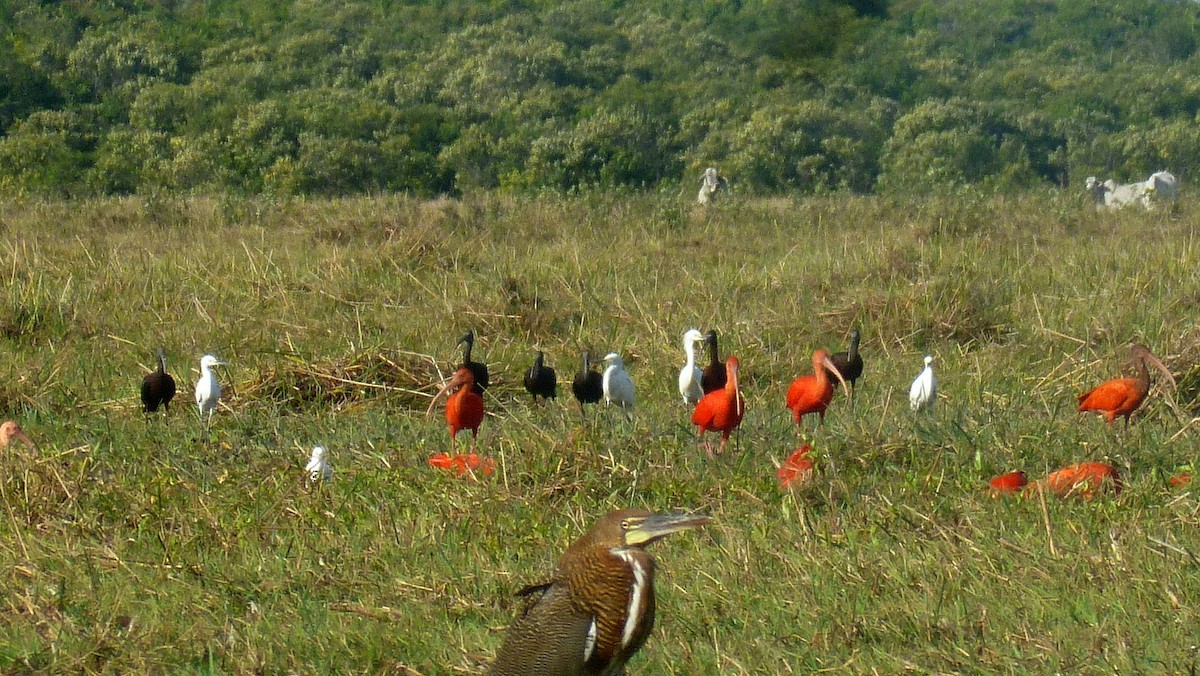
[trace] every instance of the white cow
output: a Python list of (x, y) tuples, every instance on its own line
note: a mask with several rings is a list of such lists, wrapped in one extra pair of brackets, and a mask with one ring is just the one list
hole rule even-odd
[(719, 175), (715, 167), (708, 167), (703, 174), (702, 179), (702, 185), (699, 191), (697, 200), (699, 204), (706, 205), (711, 202), (715, 202), (717, 193), (724, 190), (728, 190), (728, 183), (724, 177)]
[(1158, 171), (1153, 174), (1145, 181), (1142, 199), (1144, 208), (1152, 211), (1158, 203), (1168, 204), (1175, 201), (1178, 197), (1178, 184), (1174, 175), (1166, 171)]

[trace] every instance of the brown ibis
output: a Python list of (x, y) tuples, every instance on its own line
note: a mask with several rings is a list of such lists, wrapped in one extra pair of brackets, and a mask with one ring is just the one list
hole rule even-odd
[(476, 394), (482, 395), (489, 385), (489, 373), (486, 364), (472, 360), (472, 352), (475, 340), (475, 335), (472, 329), (460, 338), (457, 344), (463, 345), (463, 360), (459, 367), (469, 369), (473, 377), (472, 388)]
[(142, 381), (140, 394), (145, 413), (155, 413), (161, 405), (165, 412), (169, 412), (169, 404), (176, 392), (176, 383), (172, 376), (165, 371), (166, 365), (165, 351), (160, 347), (157, 351), (157, 366), (156, 370), (146, 375)]
[(707, 347), (709, 362), (702, 370), (702, 389), (705, 394), (723, 389), (726, 384), (726, 370), (724, 362), (720, 359), (719, 354), (718, 336), (716, 330), (710, 330), (705, 334), (704, 341)]
[(585, 350), (581, 352), (581, 367), (575, 376), (572, 385), (572, 391), (579, 404), (582, 416), (584, 413), (584, 404), (596, 404), (603, 398), (603, 378), (602, 373), (591, 369), (591, 365), (589, 352)]
[(850, 398), (853, 405), (856, 389), (856, 381), (861, 377), (863, 370), (863, 361), (859, 351), (861, 335), (858, 329), (853, 329), (850, 335), (848, 350), (830, 355), (830, 359), (843, 377), (850, 384)]
[(540, 395), (543, 399), (556, 398), (557, 390), (557, 378), (555, 370), (551, 367), (545, 366), (544, 361), (544, 352), (539, 350), (536, 354), (535, 362), (526, 372), (524, 378), (524, 388), (532, 395), (535, 405)]

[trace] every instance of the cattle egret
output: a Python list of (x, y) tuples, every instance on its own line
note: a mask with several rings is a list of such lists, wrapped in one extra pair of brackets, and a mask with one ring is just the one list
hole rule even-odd
[(728, 183), (725, 177), (721, 176), (715, 167), (709, 167), (702, 173), (702, 184), (697, 197), (697, 202), (703, 206), (715, 201), (718, 193), (728, 189)]
[(624, 367), (624, 363), (620, 355), (614, 352), (606, 355), (603, 360), (606, 365), (602, 378), (602, 387), (606, 404), (617, 404), (624, 410), (627, 418), (632, 422), (635, 399), (635, 394), (633, 381)]
[(524, 384), (526, 391), (532, 395), (535, 405), (540, 395), (543, 399), (556, 398), (557, 390), (557, 378), (555, 370), (551, 367), (545, 366), (544, 361), (544, 353), (539, 350), (536, 354), (535, 362), (527, 371), (524, 377)]
[(722, 389), (726, 386), (726, 369), (724, 363), (719, 356), (718, 333), (714, 330), (710, 330), (705, 334), (704, 341), (707, 347), (709, 362), (703, 369), (702, 388), (705, 394)]
[(787, 408), (792, 411), (794, 420), (798, 424), (802, 424), (803, 416), (817, 412), (822, 423), (827, 408), (832, 400), (834, 387), (827, 375), (833, 374), (842, 385), (843, 390), (848, 392), (845, 380), (831, 360), (825, 350), (815, 350), (812, 356), (812, 374), (798, 376), (790, 385), (786, 399)]
[(912, 383), (909, 394), (910, 402), (910, 408), (914, 411), (932, 410), (937, 397), (937, 386), (931, 363), (934, 357), (927, 355), (924, 359), (924, 367)]
[(472, 360), (472, 352), (476, 334), (471, 329), (459, 339), (458, 344), (463, 345), (463, 360), (459, 368), (466, 368), (471, 371), (473, 379), (472, 389), (481, 396), (489, 385), (489, 374), (487, 365)]
[(469, 429), (472, 434), (471, 450), (475, 451), (477, 442), (478, 430), (484, 417), (484, 403), (482, 397), (474, 391), (473, 376), (469, 368), (460, 367), (447, 383), (433, 398), (426, 412), (427, 416), (443, 393), (452, 392), (446, 402), (445, 417), (450, 430), (452, 451), (455, 445), (457, 433), (463, 429)]
[(20, 441), (31, 449), (36, 449), (36, 445), (32, 441), (25, 433), (18, 423), (10, 420), (0, 424), (0, 448), (6, 448), (14, 439)]
[(1157, 204), (1174, 202), (1178, 196), (1178, 184), (1174, 175), (1166, 171), (1159, 171), (1152, 174), (1145, 183), (1143, 199), (1143, 205), (1148, 210), (1153, 210)]
[(685, 363), (680, 372), (678, 382), (679, 390), (685, 405), (694, 405), (705, 395), (702, 386), (703, 373), (700, 367), (696, 364), (695, 355), (695, 344), (704, 338), (698, 329), (689, 329), (683, 335), (683, 346), (686, 358)]
[(313, 447), (311, 456), (304, 470), (308, 472), (311, 483), (322, 479), (325, 481), (331, 481), (333, 474), (332, 468), (327, 458), (326, 449), (321, 446)]
[(1152, 364), (1161, 371), (1169, 382), (1175, 387), (1175, 380), (1167, 368), (1145, 345), (1136, 344), (1131, 347), (1131, 360), (1137, 370), (1136, 376), (1132, 378), (1122, 378), (1109, 380), (1077, 397), (1079, 412), (1091, 411), (1104, 415), (1108, 423), (1112, 423), (1118, 415), (1124, 417), (1127, 428), (1130, 416), (1143, 402), (1149, 392), (1150, 381), (1147, 363)]
[(200, 361), (201, 376), (195, 386), (195, 398), (198, 408), (200, 418), (210, 424), (212, 415), (218, 404), (221, 394), (221, 388), (212, 369), (219, 365), (227, 365), (227, 362), (223, 361), (212, 355), (204, 355)]
[(863, 361), (859, 351), (861, 335), (857, 328), (851, 331), (848, 351), (835, 353), (829, 358), (850, 386), (850, 396), (852, 405), (854, 403), (856, 382), (861, 376), (863, 371)]
[(176, 384), (172, 376), (165, 371), (166, 359), (164, 350), (160, 347), (157, 352), (157, 369), (144, 377), (141, 387), (140, 394), (145, 413), (155, 413), (161, 405), (164, 410), (169, 412), (169, 404), (176, 392)]
[(580, 406), (581, 416), (584, 415), (584, 405), (598, 403), (603, 396), (604, 391), (603, 384), (603, 377), (600, 372), (591, 370), (590, 354), (586, 350), (581, 352), (581, 367), (575, 376), (572, 385), (572, 391)]
[[(693, 424), (698, 425), (698, 438), (702, 438), (705, 431), (710, 429), (723, 433), (717, 454), (722, 453), (732, 432), (740, 425), (745, 413), (745, 403), (740, 393), (738, 382), (739, 359), (731, 355), (726, 361), (727, 383), (723, 390), (706, 394), (697, 404), (693, 412), (692, 419)], [(711, 443), (706, 441), (705, 448), (710, 459), (714, 457)]]

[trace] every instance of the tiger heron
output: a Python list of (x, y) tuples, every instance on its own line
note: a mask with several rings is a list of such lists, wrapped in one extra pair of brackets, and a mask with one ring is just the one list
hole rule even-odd
[(496, 659), (488, 673), (492, 676), (549, 676), (622, 675), (629, 659), (646, 643), (653, 627), (655, 614), (654, 561), (643, 547), (668, 535), (709, 524), (710, 517), (690, 514), (659, 514), (637, 509), (622, 509), (606, 515), (561, 555), (551, 581), (526, 588), (517, 593), (529, 600), (509, 627)]

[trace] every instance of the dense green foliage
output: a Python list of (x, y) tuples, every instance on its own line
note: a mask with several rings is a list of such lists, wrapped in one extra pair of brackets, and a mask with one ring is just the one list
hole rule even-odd
[(1200, 157), (1197, 16), (1190, 3), (1171, 0), (1123, 3), (1094, 0), (807, 0), (607, 2), (603, 0), (459, 2), (297, 2), (288, 0), (36, 3), (0, 0), (0, 191), (14, 193), (112, 194), (181, 191), (335, 195), (389, 191), (447, 195), (482, 188), (561, 191), (596, 186), (694, 190), (700, 167), (716, 164), (745, 192), (928, 190), (975, 182), (998, 189), (1076, 182), (1091, 173), (1131, 180), (1163, 167), (1188, 176)]
[[(332, 200), (153, 196), (54, 203), (32, 200), (0, 201), (5, 284), (0, 291), (0, 419), (17, 418), (40, 447), (0, 449), (0, 673), (477, 674), (498, 648), (522, 587), (545, 580), (556, 556), (601, 514), (621, 506), (705, 511), (713, 525), (657, 543), (659, 623), (630, 674), (1190, 673), (1200, 644), (1200, 492), (1168, 486), (1167, 476), (1198, 462), (1200, 253), (1200, 203), (1181, 201), (1176, 212), (1096, 213), (1065, 193), (991, 197), (966, 191), (928, 198), (832, 195), (731, 201), (688, 211), (673, 194), (534, 196), (485, 194), (428, 201), (399, 196)], [(740, 358), (747, 416), (725, 455), (707, 460), (676, 389), (684, 329), (718, 329), (724, 351)], [(473, 355), (492, 371), (479, 450), (498, 464), (494, 475), (458, 480), (426, 464), (450, 442), (441, 411), (425, 416), (429, 397), (462, 356), (453, 343), (471, 325), (480, 337)], [(584, 423), (564, 384), (559, 400), (533, 406), (520, 381), (538, 348), (564, 379), (576, 369), (579, 349), (624, 354), (639, 394), (633, 422), (595, 406)], [(866, 366), (854, 407), (838, 393), (823, 425), (798, 430), (782, 402), (790, 380), (809, 369), (814, 348), (841, 349), (852, 326), (861, 328)], [(1075, 411), (1075, 395), (1118, 373), (1134, 340), (1150, 345), (1179, 379), (1177, 392), (1157, 381), (1128, 429)], [(987, 497), (986, 478), (1019, 467), (1033, 476), (1084, 459), (1113, 462), (1127, 482), (1123, 493), (1094, 501)], [(143, 420), (136, 389), (160, 344), (181, 387), (170, 413)], [(231, 362), (219, 373), (226, 392), (209, 433), (198, 422), (190, 394), (205, 351)], [(796, 492), (779, 490), (774, 468), (803, 438), (813, 443), (817, 477)], [(913, 416), (906, 393), (926, 354), (934, 355), (941, 394), (933, 415)], [(303, 466), (314, 444), (327, 446), (335, 473), (330, 485), (306, 489)]]

